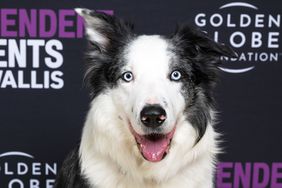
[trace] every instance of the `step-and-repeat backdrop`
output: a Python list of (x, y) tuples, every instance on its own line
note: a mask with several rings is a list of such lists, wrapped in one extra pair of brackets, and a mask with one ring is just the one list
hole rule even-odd
[(214, 40), (225, 43), (233, 47), (238, 54), (238, 59), (225, 59), (221, 67), (221, 81), (217, 89), (217, 96), (219, 115), (219, 122), (215, 128), (222, 134), (224, 153), (220, 155), (215, 182), (217, 188), (282, 188), (282, 63), (281, 24), (282, 2), (277, 0), (259, 1), (226, 1), (218, 0), (214, 1), (198, 0), (167, 1), (109, 0), (105, 1), (93, 0), (50, 0), (46, 1), (30, 0), (2, 0), (0, 4), (0, 188), (51, 188), (54, 184), (54, 180), (65, 156), (79, 141), (83, 125), (88, 108), (89, 98), (87, 92), (82, 83), (83, 73), (83, 65), (82, 60), (86, 44), (84, 36), (83, 22), (72, 9), (76, 7), (84, 7), (99, 10), (103, 10), (123, 18), (134, 23), (136, 33), (155, 34), (168, 34), (174, 31), (177, 24), (182, 23), (190, 23), (196, 25), (208, 33)]

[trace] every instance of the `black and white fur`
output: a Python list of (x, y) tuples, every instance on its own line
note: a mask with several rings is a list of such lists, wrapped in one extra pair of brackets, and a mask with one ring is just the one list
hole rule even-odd
[[(213, 91), (217, 78), (217, 67), (220, 56), (235, 56), (234, 52), (226, 46), (215, 42), (207, 37), (205, 33), (187, 26), (179, 27), (172, 36), (148, 35), (137, 35), (133, 33), (133, 26), (115, 17), (85, 9), (75, 9), (85, 19), (87, 36), (90, 43), (90, 48), (87, 54), (87, 68), (85, 78), (91, 91), (92, 103), (84, 126), (81, 143), (66, 159), (58, 176), (55, 187), (60, 188), (185, 188), (208, 188), (213, 186), (214, 165), (216, 161), (216, 155), (219, 150), (217, 144), (217, 135), (214, 130), (213, 126), (215, 118)], [(163, 159), (157, 162), (151, 162), (145, 159), (141, 154), (132, 131), (139, 135), (154, 134), (168, 134), (171, 130), (176, 129), (170, 143), (169, 151)], [(146, 105), (157, 104), (163, 107), (166, 112), (166, 119), (162, 126), (156, 129), (147, 128), (140, 121), (140, 112)], [(175, 80), (171, 78), (173, 70), (181, 74), (181, 79)], [(128, 81), (123, 78), (125, 72), (131, 72), (133, 77)]]

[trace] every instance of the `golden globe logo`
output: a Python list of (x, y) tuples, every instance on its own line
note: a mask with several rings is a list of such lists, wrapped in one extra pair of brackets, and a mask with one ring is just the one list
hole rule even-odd
[(52, 188), (54, 185), (57, 172), (57, 163), (48, 163), (35, 161), (33, 156), (27, 153), (23, 152), (15, 151), (10, 151), (12, 152), (7, 152), (0, 154), (0, 187), (13, 188)]
[(233, 58), (221, 57), (225, 60), (224, 67), (220, 67), (221, 70), (230, 73), (243, 73), (254, 69), (256, 65), (271, 62), (278, 62), (281, 55), (279, 47), (281, 19), (281, 15), (276, 13), (268, 14), (270, 13), (265, 14), (261, 12), (257, 6), (243, 2), (232, 2), (221, 6), (216, 13), (200, 13), (195, 16), (195, 24), (204, 30), (208, 32), (210, 36), (213, 36), (214, 40), (223, 42), (232, 47), (238, 53), (238, 58)]

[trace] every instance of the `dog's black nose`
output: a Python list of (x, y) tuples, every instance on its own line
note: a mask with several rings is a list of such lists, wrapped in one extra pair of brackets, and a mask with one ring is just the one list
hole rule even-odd
[(148, 105), (143, 108), (140, 114), (141, 121), (144, 125), (148, 127), (155, 128), (161, 126), (162, 124), (166, 119), (166, 113), (164, 109), (161, 106), (157, 105)]

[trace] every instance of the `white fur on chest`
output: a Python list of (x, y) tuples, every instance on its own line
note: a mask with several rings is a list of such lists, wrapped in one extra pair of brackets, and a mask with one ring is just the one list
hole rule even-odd
[(152, 163), (147, 161), (142, 158), (139, 152), (134, 139), (128, 129), (117, 116), (112, 114), (118, 114), (109, 95), (105, 94), (100, 96), (93, 101), (92, 106), (90, 110), (84, 127), (80, 149), (81, 165), (82, 173), (93, 187), (102, 188), (183, 188), (206, 188), (213, 187), (213, 175), (215, 156), (218, 151), (216, 144), (216, 134), (210, 124), (207, 127), (205, 134), (198, 143), (190, 149), (189, 141), (189, 137), (195, 136), (196, 133), (192, 131), (192, 127), (188, 122), (184, 121), (177, 127), (170, 151), (166, 158), (157, 163)]

